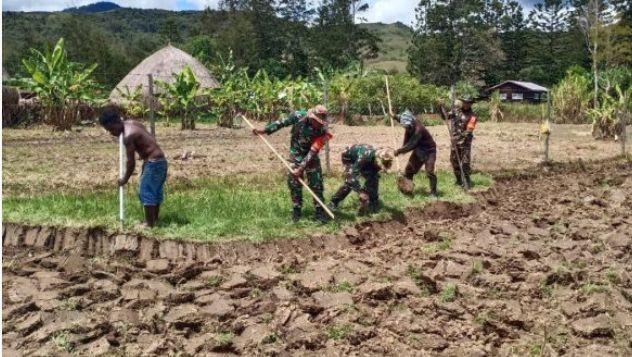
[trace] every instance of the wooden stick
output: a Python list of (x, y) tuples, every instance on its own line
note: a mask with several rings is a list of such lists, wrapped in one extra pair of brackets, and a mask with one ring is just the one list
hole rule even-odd
[[(121, 180), (124, 176), (125, 166), (124, 160), (125, 162), (125, 152), (123, 134), (122, 132), (119, 137), (119, 177)], [(124, 223), (124, 187), (119, 185), (119, 219), (122, 227)]]
[[(312, 196), (331, 218), (335, 219), (334, 215), (331, 211), (321, 200), (311, 189), (307, 184), (301, 177), (296, 177), (299, 181), (308, 191)], [(281, 154), (275, 149), (265, 137), (258, 133), (258, 137), (262, 139), (263, 141), (269, 148), (279, 159), (286, 167), (291, 173), (293, 170), (289, 163), (285, 160)], [(252, 130), (256, 128), (252, 124), (244, 115), (240, 115)]]
[[(388, 80), (388, 76), (386, 75), (384, 77), (385, 79), (385, 83), (386, 87), (388, 104), (389, 110), (389, 115), (392, 132), (393, 144), (393, 149), (397, 149), (397, 135), (395, 130), (394, 121), (391, 114), (392, 114), (392, 105), (391, 101), (389, 85)], [(399, 157), (395, 157), (396, 167), (398, 174), (401, 170), (400, 169), (400, 164), (398, 158)]]

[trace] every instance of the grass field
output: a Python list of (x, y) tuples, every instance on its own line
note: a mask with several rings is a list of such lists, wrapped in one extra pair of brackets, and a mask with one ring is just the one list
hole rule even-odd
[[(279, 237), (299, 237), (319, 233), (329, 233), (357, 220), (357, 195), (352, 193), (339, 209), (337, 221), (323, 226), (312, 220), (313, 206), (307, 192), (304, 192), (304, 219), (296, 225), (291, 222), (291, 204), (284, 177), (278, 174), (268, 175), (251, 175), (201, 178), (187, 182), (177, 181), (166, 186), (166, 200), (161, 210), (161, 222), (149, 234), (169, 238), (214, 241), (237, 239), (244, 239), (256, 241)], [(117, 192), (114, 187), (110, 190), (98, 189), (86, 190), (75, 193), (52, 193), (29, 197), (4, 197), (4, 222), (23, 222), (46, 225), (83, 226), (100, 226), (110, 229), (118, 228), (117, 214), (118, 210)], [(382, 177), (380, 190), (384, 206), (381, 212), (363, 219), (389, 219), (402, 214), (407, 207), (418, 206), (429, 200), (425, 193), (428, 181), (422, 173), (416, 179), (416, 195), (412, 199), (397, 192), (394, 174), (387, 174)], [(472, 198), (454, 185), (452, 175), (446, 172), (439, 172), (439, 188), (441, 199), (459, 202), (468, 201)], [(143, 217), (135, 185), (128, 185), (127, 198), (127, 222), (125, 231), (137, 231), (136, 225)], [(326, 180), (326, 198), (330, 197), (343, 180), (339, 177), (331, 177)], [(473, 178), (476, 187), (488, 187), (491, 183), (491, 177), (477, 173)]]

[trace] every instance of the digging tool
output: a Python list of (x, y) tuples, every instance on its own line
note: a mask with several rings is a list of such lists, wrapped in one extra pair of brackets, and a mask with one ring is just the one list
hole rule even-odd
[[(450, 138), (451, 148), (455, 153), (459, 167), (462, 182), (465, 190), (469, 190), (469, 185), (467, 182), (466, 177), (464, 172), (461, 158), (455, 141), (452, 134), (452, 127), (449, 120), (446, 120), (446, 124), (448, 129), (448, 131)], [(455, 104), (455, 99), (454, 86), (451, 86), (450, 93), (451, 107), (451, 111), (454, 112)], [(442, 113), (445, 119), (449, 119), (449, 117), (444, 113)]]
[[(123, 132), (119, 136), (119, 179), (123, 179), (125, 172), (125, 150), (123, 136)], [(124, 187), (119, 185), (119, 220), (122, 227), (124, 223), (125, 214), (124, 209)]]
[[(393, 111), (392, 110), (392, 105), (391, 101), (389, 84), (388, 80), (388, 76), (384, 75), (385, 81), (387, 96), (389, 112), (389, 117), (392, 131), (393, 147), (394, 149), (397, 148), (397, 137), (395, 129), (394, 122), (392, 115)], [(397, 157), (395, 157), (396, 167), (398, 174), (400, 171), (400, 166), (399, 161)]]
[[(413, 182), (401, 174), (401, 168), (398, 157), (395, 157), (396, 168), (397, 172), (397, 178), (396, 183), (398, 188), (402, 193), (407, 194), (412, 194), (414, 189)], [(392, 104), (390, 95), (390, 91), (388, 79), (388, 76), (384, 75), (386, 88), (388, 105), (389, 109), (389, 117), (391, 126), (393, 143), (393, 148), (397, 148), (397, 137), (392, 112)], [(384, 110), (383, 105), (382, 108)]]
[[(311, 195), (331, 218), (336, 219), (333, 213), (311, 189), (304, 180), (300, 177), (298, 177), (299, 182), (304, 186)], [(286, 167), (291, 173), (293, 170), (289, 163), (285, 160), (281, 154), (276, 150), (264, 136), (260, 134), (256, 135), (261, 139)], [(251, 129), (255, 129), (251, 122), (243, 115), (240, 115), (247, 124)]]

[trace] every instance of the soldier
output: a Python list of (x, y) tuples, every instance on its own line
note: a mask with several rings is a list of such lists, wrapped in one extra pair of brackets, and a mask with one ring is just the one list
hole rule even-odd
[(425, 166), (426, 175), (429, 181), (430, 191), (430, 196), (437, 197), (437, 177), (435, 173), (436, 154), (437, 156), (436, 144), (432, 136), (424, 125), (419, 120), (415, 118), (411, 111), (405, 110), (402, 114), (394, 116), (405, 129), (404, 146), (395, 151), (395, 157), (412, 151), (404, 173), (404, 177), (407, 181), (404, 185), (400, 185), (400, 189), (405, 193), (412, 194), (413, 190), (413, 186), (412, 182), (414, 175), (418, 173), (423, 166)]
[[(370, 212), (376, 212), (379, 208), (379, 172), (388, 170), (391, 166), (393, 159), (393, 155), (389, 149), (376, 149), (370, 145), (364, 144), (355, 144), (357, 145), (348, 146), (342, 154), (342, 161), (345, 168), (345, 181), (332, 198), (328, 206), (331, 210), (335, 210), (338, 206), (348, 195), (353, 190), (359, 194), (360, 206), (359, 214), (363, 215)], [(361, 187), (360, 180), (361, 175), (365, 180), (364, 187)]]
[[(322, 171), (320, 160), (318, 154), (325, 144), (333, 136), (328, 132), (327, 123), (327, 109), (321, 104), (308, 111), (301, 110), (293, 112), (285, 119), (272, 122), (263, 129), (253, 129), (254, 135), (271, 134), (284, 127), (291, 126), (290, 160), (293, 170), (288, 176), (288, 183), (293, 204), (293, 221), (298, 222), (302, 215), (302, 186), (298, 179), (306, 173), (308, 185), (320, 199), (324, 202), (323, 194), (324, 190)], [(322, 207), (314, 199), (315, 213), (315, 219), (323, 223), (328, 222), (329, 218)]]
[(472, 110), (472, 105), (473, 101), (471, 97), (465, 96), (455, 103), (455, 108), (448, 112), (440, 104), (440, 112), (444, 120), (449, 120), (448, 124), (450, 129), (452, 145), (450, 158), (454, 174), (456, 179), (454, 183), (467, 189), (472, 187), (471, 176), (471, 151), (473, 136), (473, 131), (475, 130), (477, 119)]

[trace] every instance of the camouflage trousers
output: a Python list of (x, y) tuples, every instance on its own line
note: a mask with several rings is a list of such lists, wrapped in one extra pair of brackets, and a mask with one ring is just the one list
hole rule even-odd
[[(313, 192), (324, 202), (324, 189), (322, 169), (319, 157), (315, 156), (305, 169), (304, 176), (308, 185)], [(297, 178), (290, 174), (288, 174), (288, 180), (287, 180), (290, 191), (293, 207), (298, 209), (302, 208), (303, 196), (303, 187)], [(320, 206), (314, 199), (314, 207), (319, 210)], [(295, 161), (292, 166), (296, 168), (299, 164)]]
[(450, 158), (451, 163), (455, 176), (460, 183), (461, 179), (461, 169), (459, 165), (459, 157), (460, 159), (464, 174), (468, 179), (471, 172), (471, 150), (472, 144), (471, 140), (467, 140), (466, 142), (461, 144), (457, 144), (451, 151)]
[[(379, 201), (379, 168), (374, 165), (369, 165), (361, 169), (361, 176), (365, 179), (365, 183), (361, 190), (362, 191), (366, 192), (369, 197), (369, 205), (376, 205)], [(336, 206), (346, 198), (352, 190), (351, 184), (347, 181), (346, 181), (337, 191), (332, 198), (331, 201)]]

